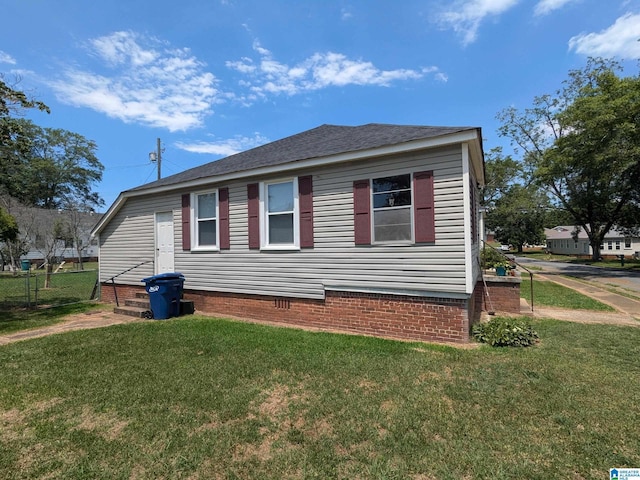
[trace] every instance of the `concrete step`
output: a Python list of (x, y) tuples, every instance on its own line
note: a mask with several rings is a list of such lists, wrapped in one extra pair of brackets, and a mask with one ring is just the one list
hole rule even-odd
[(130, 316), (138, 318), (149, 318), (150, 312), (149, 308), (145, 308), (133, 306), (121, 306), (119, 307), (114, 307), (114, 313), (122, 315)]
[(125, 299), (124, 302), (125, 306), (136, 307), (147, 309), (147, 310), (150, 309), (150, 305), (148, 297), (144, 298)]

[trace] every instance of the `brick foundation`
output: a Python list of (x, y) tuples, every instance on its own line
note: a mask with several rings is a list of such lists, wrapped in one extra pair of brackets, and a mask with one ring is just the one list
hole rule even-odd
[[(117, 292), (117, 297), (120, 303), (123, 304), (125, 299), (135, 298), (136, 293), (145, 293), (145, 287), (143, 286), (126, 285), (122, 284), (116, 284)], [(116, 299), (113, 286), (111, 283), (101, 283), (100, 294), (101, 301), (108, 303), (116, 303)]]
[(520, 288), (521, 278), (518, 276), (514, 277), (508, 276), (501, 277), (492, 275), (485, 275), (484, 280), (487, 286), (488, 294), (488, 298), (485, 293), (482, 306), (485, 311), (494, 311), (503, 313), (520, 314)]
[[(317, 329), (386, 337), (409, 340), (451, 342), (463, 343), (469, 341), (470, 322), (476, 321), (479, 316), (481, 303), (476, 292), (469, 300), (336, 291), (327, 291), (325, 300), (279, 297), (185, 290), (183, 298), (194, 301), (196, 310), (214, 315), (225, 316)], [(138, 292), (144, 292), (144, 287), (117, 285), (119, 301), (132, 297)], [(114, 303), (113, 286), (102, 284), (102, 301)]]

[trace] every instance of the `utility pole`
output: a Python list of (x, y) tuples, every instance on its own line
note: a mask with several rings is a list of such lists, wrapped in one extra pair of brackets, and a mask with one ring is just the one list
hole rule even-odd
[(161, 139), (157, 137), (157, 150), (154, 152), (150, 152), (149, 154), (149, 158), (151, 162), (157, 162), (157, 179), (160, 180), (161, 178), (161, 154), (162, 156)]
[(161, 139), (157, 137), (157, 179), (160, 180), (161, 178)]

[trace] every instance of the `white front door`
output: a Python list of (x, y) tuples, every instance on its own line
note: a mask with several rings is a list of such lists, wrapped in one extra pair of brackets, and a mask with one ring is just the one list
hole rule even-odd
[(158, 212), (156, 215), (156, 274), (174, 271), (174, 237), (173, 212)]

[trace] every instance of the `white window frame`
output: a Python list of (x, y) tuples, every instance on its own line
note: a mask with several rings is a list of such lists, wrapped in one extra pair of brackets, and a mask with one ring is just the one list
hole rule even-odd
[[(300, 224), (299, 201), (298, 177), (291, 177), (289, 178), (282, 178), (260, 183), (260, 234), (261, 250), (300, 250)], [(269, 220), (269, 213), (267, 209), (268, 193), (268, 187), (272, 185), (288, 183), (293, 183), (293, 201), (294, 207), (292, 212), (293, 216), (293, 243), (287, 244), (270, 244), (268, 236)], [(287, 212), (278, 212), (282, 214)]]
[(625, 237), (624, 240), (625, 244), (624, 245), (624, 249), (631, 249), (632, 247), (632, 242), (631, 237)]
[[(191, 193), (191, 247), (192, 251), (219, 251), (220, 239), (219, 196), (218, 189), (214, 189), (212, 190), (200, 191)], [(198, 219), (198, 197), (206, 194), (215, 194), (216, 203), (215, 201), (216, 241), (216, 245), (199, 245), (198, 224), (200, 220), (212, 220), (212, 218), (206, 219)]]
[[(414, 207), (415, 203), (414, 192), (414, 176), (413, 172), (403, 172), (401, 173), (392, 173), (382, 176), (373, 177), (369, 179), (370, 185), (370, 220), (370, 236), (372, 245), (410, 245), (415, 244), (415, 230)], [(407, 240), (401, 240), (379, 241), (375, 240), (375, 214), (376, 210), (380, 211), (383, 208), (387, 210), (392, 209), (396, 207), (382, 207), (377, 210), (374, 206), (374, 191), (373, 184), (374, 180), (382, 179), (385, 178), (406, 175), (409, 174), (409, 183), (411, 204), (407, 206), (401, 206), (396, 208), (399, 209), (408, 207), (410, 212), (410, 232), (411, 238)]]

